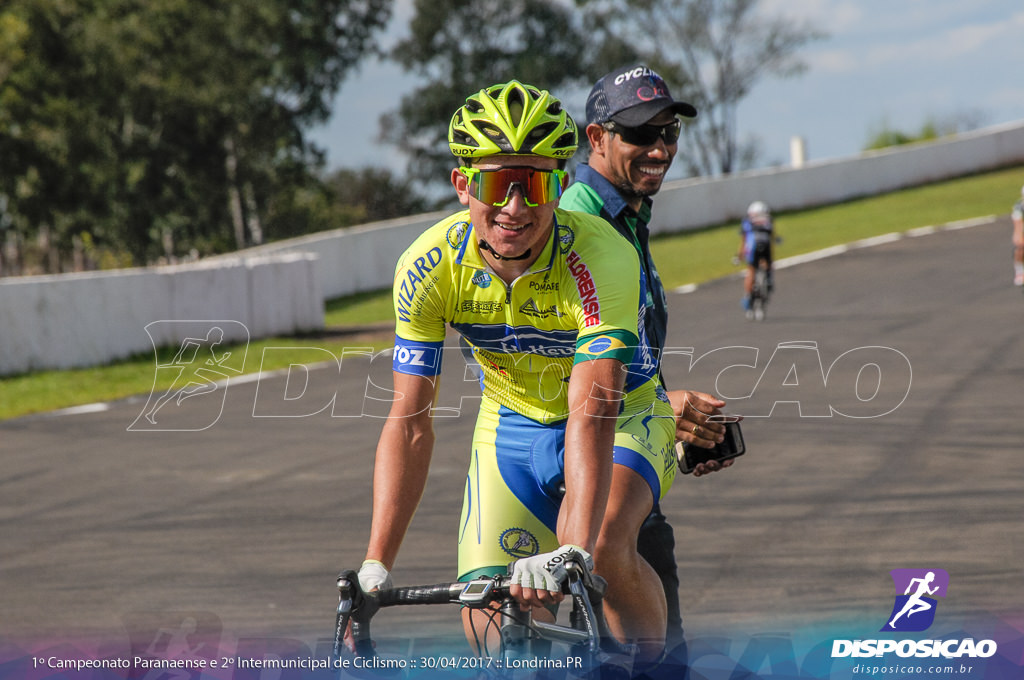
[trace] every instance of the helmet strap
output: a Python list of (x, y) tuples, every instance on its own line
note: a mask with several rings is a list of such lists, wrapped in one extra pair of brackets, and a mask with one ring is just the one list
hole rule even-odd
[(528, 248), (523, 254), (514, 257), (504, 256), (497, 253), (485, 240), (481, 239), (477, 242), (480, 249), (488, 251), (493, 257), (500, 261), (514, 261), (526, 259), (530, 256), (532, 249)]

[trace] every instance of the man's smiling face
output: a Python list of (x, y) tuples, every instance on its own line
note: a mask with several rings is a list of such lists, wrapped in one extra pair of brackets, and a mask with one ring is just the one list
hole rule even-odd
[[(678, 143), (667, 144), (660, 138), (651, 144), (640, 146), (628, 143), (617, 133), (592, 125), (587, 128), (592, 147), (589, 164), (611, 182), (634, 208), (638, 207), (642, 198), (653, 195), (659, 191), (665, 176), (678, 149)], [(671, 125), (676, 119), (672, 112), (665, 110), (648, 121), (646, 125), (659, 126)]]

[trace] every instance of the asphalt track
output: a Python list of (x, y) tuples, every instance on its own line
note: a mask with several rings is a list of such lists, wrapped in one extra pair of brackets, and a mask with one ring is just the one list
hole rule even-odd
[[(1011, 285), (1009, 221), (1005, 216), (987, 224), (904, 238), (779, 270), (775, 297), (762, 324), (743, 319), (738, 279), (726, 278), (671, 297), (670, 344), (693, 349), (665, 358), (668, 383), (727, 394), (732, 410), (743, 413), (748, 452), (732, 469), (699, 479), (680, 476), (663, 504), (676, 529), (685, 624), (691, 636), (712, 630), (759, 632), (863, 620), (880, 627), (893, 604), (892, 568), (941, 568), (951, 575), (944, 616), (1010, 618), (1024, 614), (1024, 492), (1024, 295)], [(2, 532), (0, 640), (27, 643), (93, 640), (139, 644), (190, 619), (213, 637), (277, 636), (310, 644), (331, 634), (337, 569), (359, 566), (368, 532), (373, 451), (386, 405), (368, 381), (388, 386), (390, 363), (347, 355), (339, 366), (302, 371), (228, 383), (226, 387), (164, 408), (156, 426), (131, 430), (149, 396), (78, 411), (0, 422), (0, 528)], [(472, 384), (462, 382), (458, 362), (449, 358), (441, 402), (452, 409), (466, 396), (461, 416), (451, 409), (436, 422), (437, 448), (427, 490), (393, 575), (400, 585), (448, 580), (453, 576), (455, 536), (473, 415)], [(382, 625), (393, 634), (443, 635), (459, 631), (451, 611), (430, 606), (392, 615)]]

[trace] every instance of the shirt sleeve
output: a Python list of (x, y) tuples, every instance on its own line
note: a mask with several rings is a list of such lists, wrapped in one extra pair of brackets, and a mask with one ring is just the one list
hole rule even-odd
[(567, 267), (571, 280), (566, 283), (576, 292), (569, 312), (575, 315), (578, 329), (575, 363), (598, 358), (614, 358), (629, 364), (633, 358), (639, 342), (638, 330), (642, 312), (641, 277), (638, 257), (635, 249), (605, 221), (596, 217), (577, 213), (573, 228), (586, 236), (576, 238), (566, 257)]
[(439, 275), (445, 268), (446, 249), (420, 238), (405, 252), (397, 265), (393, 287), (393, 298), (396, 321), (396, 336), (392, 370), (402, 373), (431, 376), (440, 374), (445, 335), (444, 304), (445, 278)]

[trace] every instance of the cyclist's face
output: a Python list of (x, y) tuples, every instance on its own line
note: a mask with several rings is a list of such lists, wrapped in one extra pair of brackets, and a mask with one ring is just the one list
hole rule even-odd
[[(477, 199), (472, 193), (469, 179), (456, 169), (452, 173), (451, 180), (462, 204), (469, 207), (471, 220), (477, 239), (484, 239), (500, 256), (513, 258), (520, 256), (530, 250), (531, 257), (519, 262), (529, 266), (545, 246), (554, 223), (554, 210), (558, 203), (557, 199), (531, 207), (527, 203), (519, 186), (514, 184), (504, 206), (495, 206)], [(484, 158), (474, 162), (473, 167), (482, 170), (496, 170), (508, 166), (529, 167), (539, 170), (555, 170), (558, 162), (554, 159), (536, 156), (523, 156), (501, 155)]]
[[(587, 132), (592, 149), (589, 165), (611, 182), (634, 208), (638, 207), (643, 197), (657, 193), (678, 149), (678, 143), (668, 144), (660, 138), (650, 145), (639, 146), (625, 142), (620, 135), (605, 129), (600, 125), (588, 125)], [(664, 111), (647, 122), (647, 125), (665, 126), (674, 122), (675, 116), (671, 111)]]

